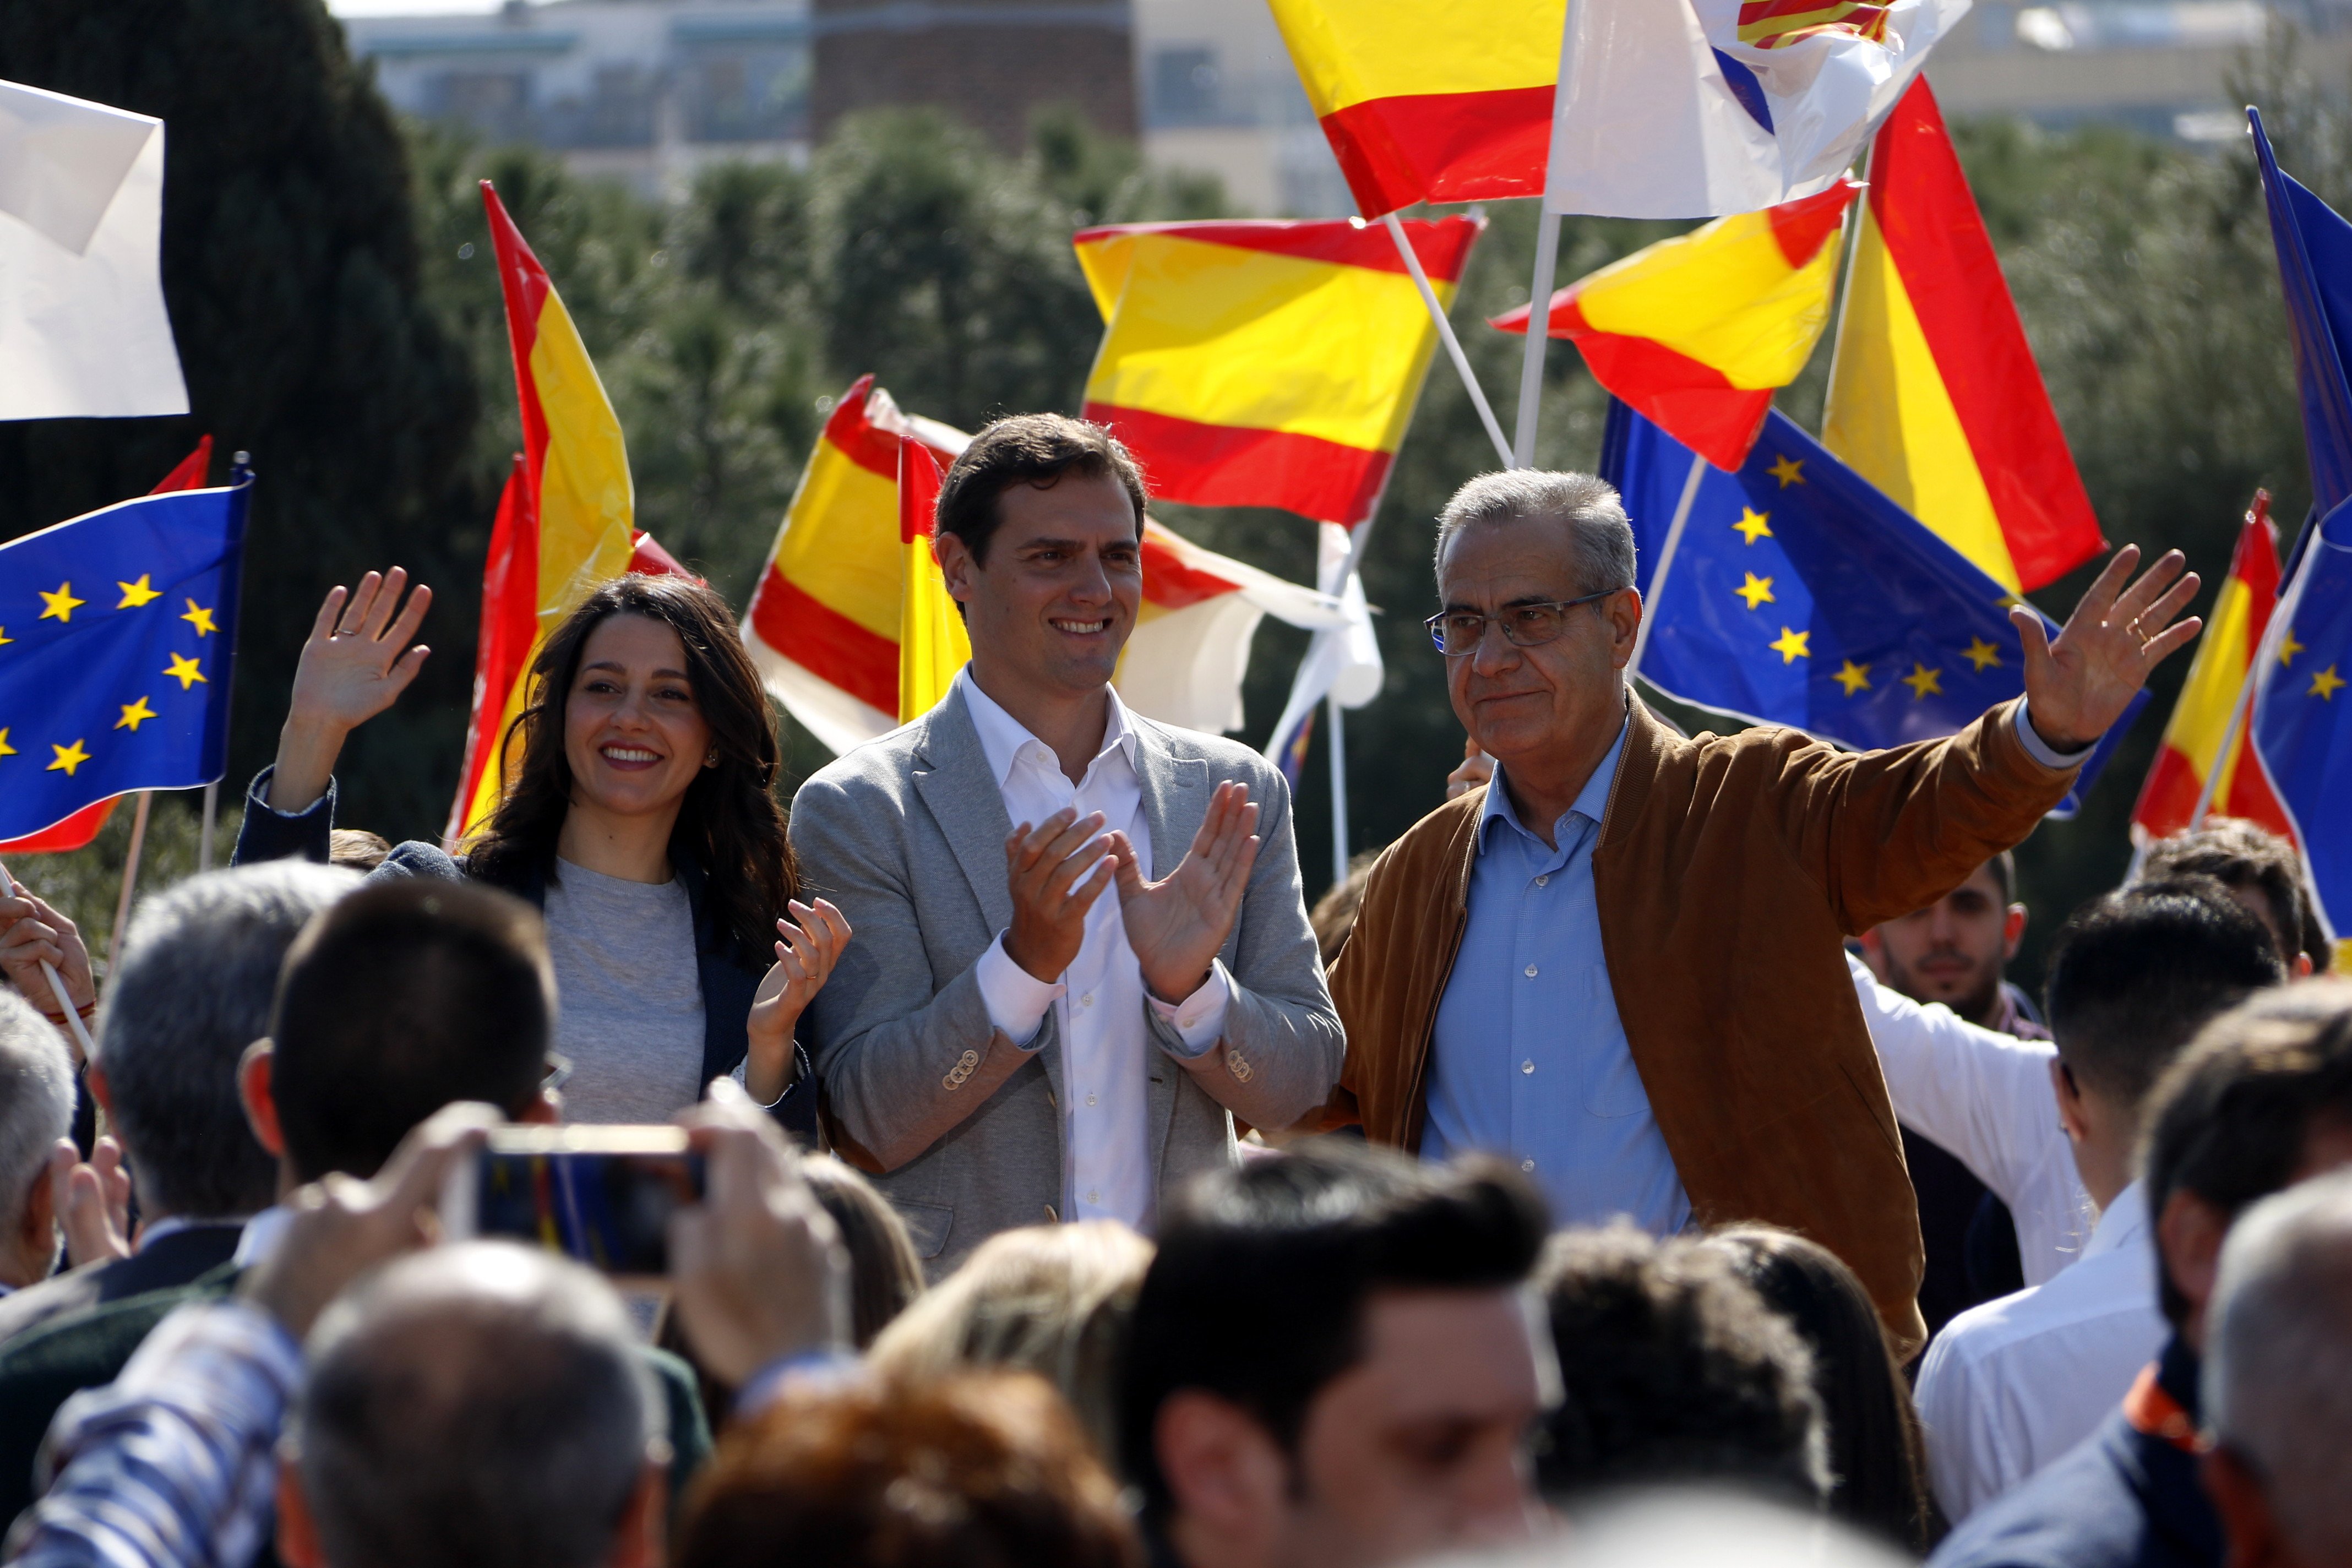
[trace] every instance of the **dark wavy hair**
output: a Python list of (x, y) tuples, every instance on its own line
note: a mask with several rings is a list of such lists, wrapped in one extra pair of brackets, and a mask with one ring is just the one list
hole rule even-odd
[[(562, 745), (565, 706), (589, 637), (609, 616), (632, 614), (666, 624), (681, 638), (698, 710), (709, 727), (719, 762), (696, 773), (672, 832), (671, 852), (690, 858), (708, 877), (704, 907), (720, 941), (733, 941), (748, 962), (770, 951), (775, 921), (799, 889), (782, 812), (772, 795), (781, 754), (769, 702), (725, 601), (714, 591), (679, 577), (629, 574), (600, 585), (551, 635), (531, 668), (529, 701), (500, 741), (500, 773), (514, 780), (494, 814), (467, 846), (468, 873), (494, 885), (519, 889), (536, 876), (554, 879), (557, 840), (570, 805), (573, 777)], [(519, 739), (522, 749), (519, 767), (509, 757)]]

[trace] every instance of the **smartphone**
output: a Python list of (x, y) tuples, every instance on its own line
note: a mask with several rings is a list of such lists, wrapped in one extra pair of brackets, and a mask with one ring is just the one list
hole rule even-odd
[(598, 1125), (594, 1126), (514, 1126), (493, 1129), (478, 1155), (453, 1170), (443, 1189), (440, 1213), (444, 1234), (452, 1238), (504, 1237), (544, 1247), (622, 1280), (656, 1280), (668, 1273), (667, 1234), (669, 1215), (701, 1200), (706, 1184), (702, 1157), (689, 1150), (686, 1130), (670, 1126)]

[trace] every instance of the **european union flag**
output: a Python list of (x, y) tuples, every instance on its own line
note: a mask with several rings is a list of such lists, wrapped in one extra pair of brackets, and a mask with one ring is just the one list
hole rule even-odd
[[(1601, 471), (1621, 491), (1634, 531), (1648, 626), (1638, 673), (1671, 697), (1754, 721), (1789, 725), (1863, 750), (1949, 735), (2023, 690), (2022, 647), (2006, 611), (2020, 601), (1776, 410), (1738, 473), (1699, 464), (1690, 507), (1663, 584), (1655, 584), (1670, 528), (1695, 470), (1692, 452), (1624, 404), (1612, 402)], [(2145, 693), (2102, 742), (2058, 815), (2068, 815), (2145, 700)]]
[(2276, 615), (2261, 657), (2263, 664), (2252, 709), (2252, 735), (2263, 765), (2292, 822), (2331, 929), (2340, 940), (2352, 926), (2352, 505), (2339, 506), (2322, 520)]
[(2352, 226), (2304, 186), (2279, 170), (2257, 110), (2247, 110), (2276, 251), (2289, 320), (2316, 512), (2325, 517), (2352, 497), (2352, 381), (2347, 375), (2346, 328), (2352, 328)]
[(227, 488), (165, 493), (126, 501), (0, 545), (0, 839), (34, 833), (105, 797), (142, 789), (194, 787), (217, 779), (224, 771), (242, 547), (250, 476)]

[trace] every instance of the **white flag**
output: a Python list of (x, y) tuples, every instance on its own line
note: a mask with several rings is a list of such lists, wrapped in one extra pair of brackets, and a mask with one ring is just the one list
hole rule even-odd
[(160, 279), (161, 205), (164, 162), (164, 127), (160, 120), (0, 80), (0, 419), (179, 415), (190, 410)]
[(1968, 10), (1969, 0), (1826, 0), (1797, 6), (1785, 0), (1570, 0), (1564, 34), (1545, 204), (1547, 212), (1645, 218), (1693, 218), (1758, 210), (1822, 191), (1850, 166), (1920, 68), (1931, 46)]

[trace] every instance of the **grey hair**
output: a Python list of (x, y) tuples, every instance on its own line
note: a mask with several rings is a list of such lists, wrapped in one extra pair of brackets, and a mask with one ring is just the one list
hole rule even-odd
[(277, 1163), (253, 1138), (239, 1100), (236, 1077), (243, 1051), (266, 1034), (283, 956), (309, 921), (358, 886), (361, 879), (350, 870), (285, 859), (193, 877), (141, 903), (113, 973), (97, 1045), (113, 1115), (130, 1152), (142, 1206), (148, 1213), (194, 1218), (242, 1218), (275, 1202)]
[(2206, 1418), (2221, 1443), (2244, 1458), (2263, 1479), (2273, 1515), (2298, 1554), (2312, 1562), (2352, 1562), (2352, 1173), (2338, 1173), (2302, 1184), (2261, 1201), (2233, 1225), (2221, 1254), (2202, 1376)]
[(70, 1131), (76, 1094), (73, 1060), (62, 1038), (38, 1010), (12, 990), (0, 990), (0, 1224), (13, 1228), (19, 1223), (35, 1182), (40, 1179), (54, 1143)]
[(436, 1247), (395, 1260), (322, 1314), (305, 1349), (310, 1371), (289, 1431), (291, 1448), (327, 1560), (340, 1568), (403, 1568), (425, 1562), (457, 1568), (591, 1568), (605, 1560), (646, 1465), (662, 1458), (664, 1404), (619, 1297), (601, 1277), (566, 1259), (511, 1243), (481, 1241)]
[(1577, 578), (1584, 593), (1634, 585), (1636, 563), (1634, 537), (1617, 489), (1598, 477), (1581, 473), (1517, 469), (1479, 475), (1464, 484), (1447, 503), (1438, 520), (1434, 560), (1440, 572), (1451, 540), (1469, 525), (1535, 519), (1559, 519), (1570, 524)]

